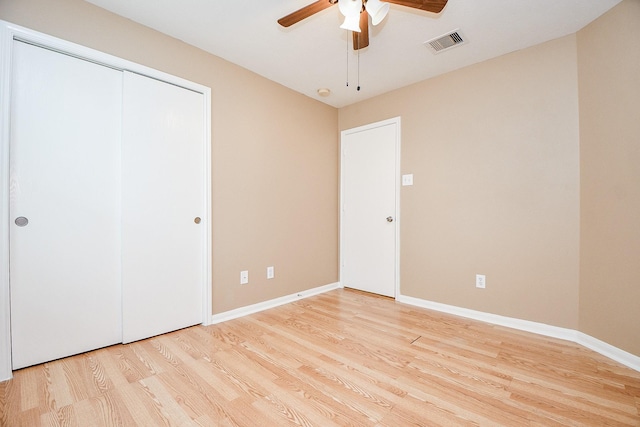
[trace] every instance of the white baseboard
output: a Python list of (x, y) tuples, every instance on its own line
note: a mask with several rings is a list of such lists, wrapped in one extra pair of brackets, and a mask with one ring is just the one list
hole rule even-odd
[(640, 357), (625, 351), (581, 332), (577, 332), (577, 338), (575, 342), (603, 355), (624, 365), (637, 371), (640, 371)]
[(640, 357), (627, 352), (576, 330), (558, 327), (536, 322), (492, 314), (430, 301), (404, 295), (400, 295), (396, 298), (398, 302), (485, 322), (541, 335), (570, 341), (584, 346), (598, 353), (637, 371), (640, 371)]
[(323, 293), (340, 288), (343, 286), (338, 282), (330, 284), (303, 291), (274, 299), (239, 308), (221, 313), (212, 315), (210, 320), (210, 324), (215, 324), (234, 319), (272, 308)]

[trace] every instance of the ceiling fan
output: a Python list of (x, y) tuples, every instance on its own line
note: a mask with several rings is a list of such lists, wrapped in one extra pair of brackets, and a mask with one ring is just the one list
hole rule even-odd
[(278, 20), (279, 24), (284, 27), (288, 27), (338, 3), (341, 12), (345, 17), (345, 22), (339, 27), (341, 28), (353, 31), (353, 45), (355, 50), (367, 47), (369, 44), (369, 15), (371, 15), (373, 25), (377, 25), (387, 14), (389, 7), (388, 3), (409, 7), (435, 13), (440, 13), (449, 0), (387, 0), (383, 1), (377, 0), (318, 0)]

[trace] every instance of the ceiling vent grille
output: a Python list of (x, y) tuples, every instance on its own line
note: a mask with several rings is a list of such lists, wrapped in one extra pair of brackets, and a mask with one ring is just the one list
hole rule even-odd
[(459, 30), (454, 31), (449, 33), (435, 38), (424, 43), (426, 45), (435, 53), (439, 53), (441, 52), (466, 43), (466, 41)]

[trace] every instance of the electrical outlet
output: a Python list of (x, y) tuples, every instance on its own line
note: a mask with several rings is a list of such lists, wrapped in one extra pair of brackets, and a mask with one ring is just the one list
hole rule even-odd
[(267, 279), (273, 279), (275, 275), (274, 268), (273, 266), (268, 266), (267, 269), (266, 275)]
[(486, 275), (476, 274), (476, 287), (479, 288), (483, 288), (483, 290), (486, 286)]
[(406, 175), (402, 175), (402, 186), (412, 186), (413, 184), (413, 174), (404, 174)]
[(246, 270), (240, 272), (240, 283), (241, 285), (246, 284), (248, 284), (249, 280), (249, 272)]

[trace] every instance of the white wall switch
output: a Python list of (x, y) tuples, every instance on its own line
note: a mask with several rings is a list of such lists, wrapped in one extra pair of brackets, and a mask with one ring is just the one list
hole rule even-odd
[(248, 284), (249, 278), (249, 272), (246, 270), (240, 272), (240, 284)]
[(268, 268), (267, 266), (267, 274), (266, 272), (267, 279), (273, 279), (274, 277), (275, 271), (274, 273), (274, 268), (273, 266), (269, 266)]
[(479, 288), (483, 288), (483, 290), (486, 286), (486, 279), (485, 275), (477, 274), (476, 275), (476, 287)]
[(404, 174), (406, 175), (402, 175), (402, 186), (409, 186), (413, 185), (413, 174)]

